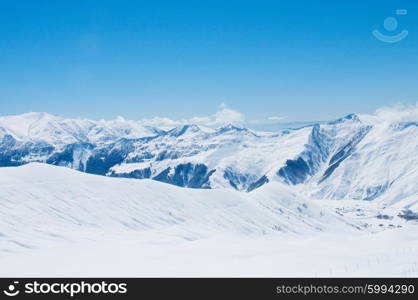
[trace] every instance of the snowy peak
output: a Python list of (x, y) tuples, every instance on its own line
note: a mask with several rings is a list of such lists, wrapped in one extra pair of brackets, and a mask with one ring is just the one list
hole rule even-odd
[(47, 123), (56, 118), (55, 116), (44, 113), (38, 113), (33, 112), (20, 115), (14, 115), (10, 116), (0, 117), (0, 127), (4, 133), (10, 134), (12, 136), (17, 139), (22, 139), (29, 138), (31, 134), (32, 129), (40, 123)]
[(335, 124), (347, 122), (361, 122), (359, 116), (353, 113), (351, 113), (342, 118), (329, 122), (327, 123), (330, 124)]
[(226, 134), (237, 134), (239, 135), (244, 134), (257, 135), (254, 133), (250, 130), (246, 128), (242, 128), (235, 126), (231, 124), (228, 124), (217, 129), (215, 134), (219, 135)]
[(414, 183), (418, 181), (418, 158), (416, 154), (418, 150), (418, 127), (413, 125), (400, 126), (395, 124), (385, 124), (379, 123), (374, 126), (368, 125), (363, 132), (359, 131), (347, 144), (347, 148), (343, 148), (331, 159), (329, 170), (325, 171), (322, 179), (317, 186), (310, 185), (309, 188), (313, 191), (313, 195), (317, 198), (371, 200), (379, 200), (388, 204), (403, 203), (410, 205), (418, 202), (418, 186)]
[(301, 184), (311, 180), (316, 181), (325, 180), (342, 161), (354, 152), (356, 144), (364, 138), (371, 126), (364, 125), (355, 114), (351, 114), (343, 118), (324, 124), (317, 124), (313, 125), (307, 142), (304, 147), (304, 151), (300, 153), (297, 157), (287, 160), (285, 166), (278, 170), (277, 175), (282, 178), (289, 184)]
[(195, 125), (183, 125), (185, 126), (177, 127), (167, 132), (167, 134), (173, 137), (179, 137), (188, 134), (192, 134), (196, 133), (201, 132), (201, 130), (199, 126)]
[(111, 121), (95, 121), (83, 119), (67, 119), (45, 113), (32, 112), (20, 115), (0, 117), (0, 134), (4, 135), (9, 134), (19, 141), (25, 142), (32, 141), (41, 141), (56, 145), (62, 145), (79, 142), (91, 143), (115, 141), (122, 138), (137, 138), (154, 135), (161, 132), (150, 127), (145, 127), (134, 121), (127, 121), (121, 118)]
[(248, 130), (244, 128), (240, 128), (235, 126), (231, 124), (226, 124), (228, 125), (223, 126), (218, 129), (218, 133), (219, 132), (223, 133), (221, 132), (234, 131), (246, 131)]

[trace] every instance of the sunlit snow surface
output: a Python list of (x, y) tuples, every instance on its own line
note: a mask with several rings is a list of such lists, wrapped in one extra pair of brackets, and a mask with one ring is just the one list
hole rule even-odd
[(397, 216), (401, 209), (378, 202), (352, 201), (312, 201), (284, 184), (272, 182), (248, 193), (227, 189), (206, 190), (182, 188), (149, 180), (122, 179), (91, 175), (65, 168), (35, 163), (19, 167), (0, 168), (0, 276), (260, 276), (418, 276), (418, 228), (415, 221), (407, 221)]

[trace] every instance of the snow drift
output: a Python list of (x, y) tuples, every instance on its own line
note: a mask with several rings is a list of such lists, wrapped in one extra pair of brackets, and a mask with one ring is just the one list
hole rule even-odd
[(34, 163), (19, 167), (0, 168), (0, 252), (39, 247), (43, 241), (76, 240), (84, 237), (95, 238), (110, 232), (116, 233), (129, 231), (148, 232), (161, 232), (189, 240), (193, 240), (218, 234), (263, 235), (276, 233), (291, 234), (305, 234), (324, 231), (329, 232), (347, 232), (356, 230), (356, 226), (347, 222), (292, 191), (288, 187), (278, 183), (268, 185), (252, 193), (242, 193), (228, 189), (208, 190), (186, 189), (149, 180), (140, 180), (110, 178), (82, 173), (70, 169), (42, 164)]

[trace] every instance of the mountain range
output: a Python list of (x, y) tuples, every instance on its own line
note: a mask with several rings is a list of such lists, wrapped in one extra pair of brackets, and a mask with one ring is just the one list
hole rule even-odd
[(71, 168), (83, 172), (105, 176), (155, 180), (183, 187), (205, 189), (227, 188), (247, 192), (253, 191), (270, 182), (280, 182), (314, 199), (336, 199), (373, 200), (409, 207), (416, 205), (418, 200), (418, 122), (393, 122), (383, 121), (373, 116), (351, 114), (331, 122), (314, 124), (298, 128), (282, 129), (276, 132), (260, 132), (228, 124), (218, 128), (209, 128), (190, 124), (170, 129), (145, 126), (139, 122), (119, 118), (113, 121), (76, 119), (68, 119), (44, 113), (29, 113), (21, 115), (0, 117), (0, 167), (19, 166), (33, 161)]

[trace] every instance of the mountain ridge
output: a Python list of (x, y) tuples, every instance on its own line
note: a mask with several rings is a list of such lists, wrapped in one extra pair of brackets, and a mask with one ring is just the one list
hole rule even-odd
[[(216, 128), (208, 128), (192, 124), (184, 125), (167, 130), (141, 125), (139, 121), (128, 121), (122, 118), (111, 121), (95, 121), (83, 119), (67, 119), (43, 113), (29, 113), (24, 115), (0, 117), (0, 166), (17, 166), (32, 162), (38, 162), (67, 167), (89, 173), (107, 176), (143, 179), (152, 179), (184, 187), (209, 189), (228, 188), (250, 192), (270, 182), (278, 181), (302, 189), (304, 193), (316, 198), (373, 200), (379, 198), (392, 203), (417, 197), (417, 190), (409, 186), (411, 181), (418, 179), (415, 173), (418, 162), (414, 155), (418, 152), (418, 130), (415, 122), (378, 122), (372, 117), (350, 114), (337, 120), (273, 132), (259, 132), (229, 124)], [(381, 169), (382, 156), (397, 168)], [(397, 190), (396, 195), (385, 197), (386, 191)], [(368, 179), (375, 168), (381, 172)], [(402, 195), (400, 186), (409, 191)], [(369, 166), (366, 171), (363, 165)], [(374, 165), (378, 160), (380, 165)]]

